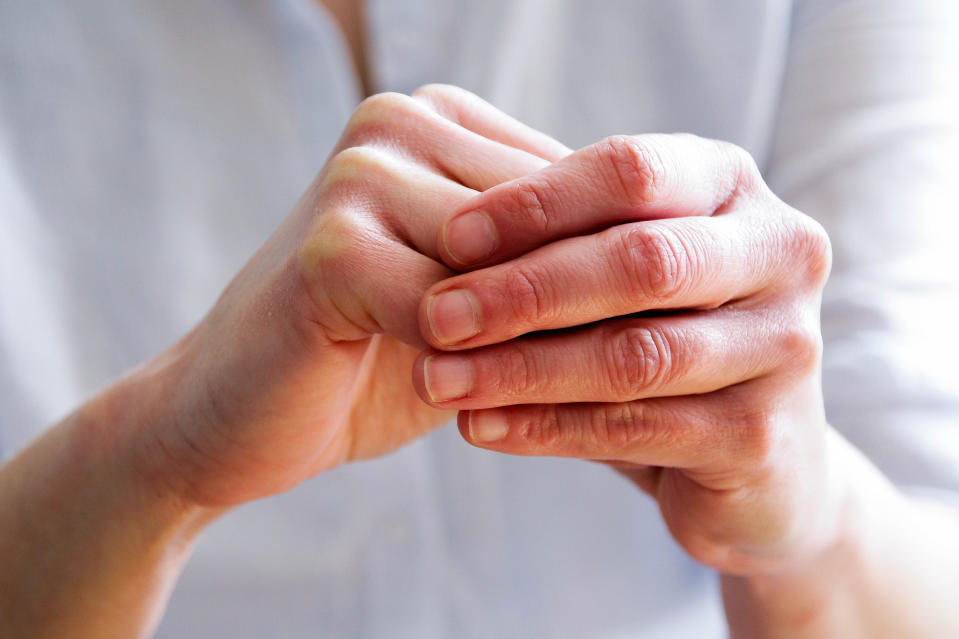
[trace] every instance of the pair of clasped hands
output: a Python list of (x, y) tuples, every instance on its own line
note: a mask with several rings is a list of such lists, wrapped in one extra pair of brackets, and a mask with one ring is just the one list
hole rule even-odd
[(339, 464), (387, 453), (445, 423), (457, 409), (461, 435), (475, 446), (510, 454), (583, 458), (611, 465), (656, 499), (673, 536), (693, 557), (724, 572), (739, 574), (774, 570), (813, 552), (835, 523), (837, 498), (830, 452), (834, 437), (824, 418), (820, 381), (819, 304), (830, 261), (828, 240), (819, 225), (775, 198), (746, 152), (730, 144), (684, 135), (614, 136), (573, 152), (459, 88), (431, 84), (409, 96), (385, 94), (366, 99), (357, 109), (327, 164), (291, 215), (235, 278), (204, 320), (146, 371), (174, 419), (138, 432), (138, 466), (158, 487), (202, 508), (223, 509), (283, 491)]

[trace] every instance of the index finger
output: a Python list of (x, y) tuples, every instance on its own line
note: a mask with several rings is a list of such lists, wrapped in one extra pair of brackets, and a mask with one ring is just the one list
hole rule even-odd
[(428, 84), (418, 89), (411, 94), (412, 99), (424, 101), (439, 114), (462, 127), (489, 139), (521, 150), (550, 162), (554, 162), (571, 153), (570, 149), (550, 136), (531, 127), (510, 116), (471, 92), (456, 86), (444, 84)]
[(476, 196), (464, 205), (439, 231), (438, 252), (446, 263), (457, 270), (467, 270), (505, 261), (558, 239), (597, 231), (622, 222), (697, 215), (710, 216), (741, 191), (749, 190), (760, 182), (755, 164), (747, 153), (734, 145), (689, 135), (614, 136), (582, 149), (534, 173), (494, 187)]

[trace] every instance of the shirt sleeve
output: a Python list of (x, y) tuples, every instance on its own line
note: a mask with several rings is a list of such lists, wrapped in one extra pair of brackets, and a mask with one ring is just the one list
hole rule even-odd
[(955, 320), (959, 314), (959, 208), (957, 195), (959, 144), (959, 68), (955, 42), (959, 39), (959, 4), (950, 0), (816, 0), (796, 3), (773, 144), (766, 171), (769, 184), (786, 202), (823, 223), (833, 244), (833, 271), (824, 294), (822, 315), (824, 344), (823, 382), (828, 420), (905, 490), (938, 492), (959, 502), (959, 347)]

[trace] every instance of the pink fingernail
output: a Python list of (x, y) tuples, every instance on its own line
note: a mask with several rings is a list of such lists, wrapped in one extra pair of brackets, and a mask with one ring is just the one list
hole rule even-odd
[(499, 240), (497, 231), (490, 217), (481, 211), (471, 211), (458, 216), (449, 222), (444, 232), (444, 241), (447, 251), (454, 260), (464, 265), (476, 263), (490, 256), (498, 246)]
[(451, 345), (465, 340), (476, 335), (480, 332), (480, 306), (478, 301), (472, 293), (466, 290), (455, 289), (440, 293), (431, 297), (427, 305), (428, 320), (432, 331), (437, 340), (444, 345)]
[(428, 393), (432, 401), (437, 403), (465, 397), (472, 391), (474, 376), (474, 368), (469, 358), (457, 355), (435, 355), (427, 358), (424, 365), (424, 382)]
[(479, 411), (470, 411), (469, 416), (469, 434), (472, 441), (480, 443), (489, 443), (501, 440), (508, 434), (509, 428), (505, 413), (501, 410), (494, 409)]

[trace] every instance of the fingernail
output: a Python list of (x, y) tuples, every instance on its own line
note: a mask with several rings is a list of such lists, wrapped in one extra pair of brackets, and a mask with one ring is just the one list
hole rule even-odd
[(428, 320), (432, 331), (437, 340), (443, 344), (448, 345), (457, 343), (474, 336), (480, 332), (479, 305), (473, 294), (465, 290), (458, 289), (448, 291), (432, 296), (427, 304)]
[(495, 409), (480, 411), (471, 411), (469, 414), (469, 429), (470, 439), (475, 442), (484, 443), (489, 443), (503, 439), (507, 434), (509, 429), (507, 420), (503, 411)]
[(497, 247), (499, 242), (498, 233), (492, 221), (488, 215), (480, 211), (472, 211), (467, 213), (460, 215), (449, 222), (445, 229), (444, 240), (447, 251), (453, 259), (462, 264), (471, 264), (482, 260), (490, 256)]
[(427, 358), (424, 367), (424, 382), (428, 393), (432, 401), (437, 403), (466, 397), (472, 389), (474, 378), (474, 369), (471, 361), (466, 357), (455, 355), (435, 355)]

